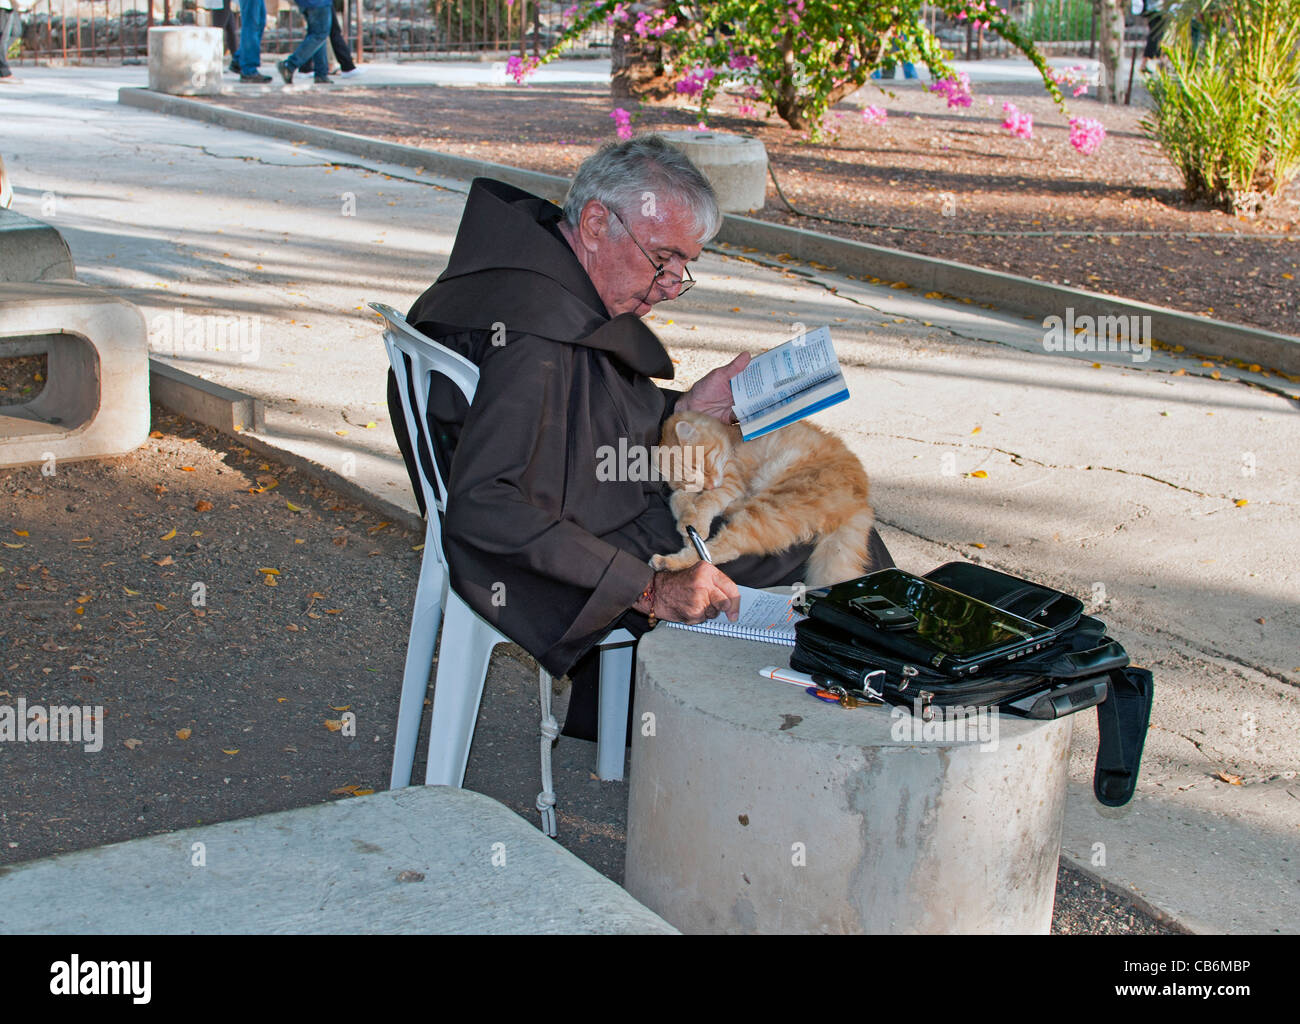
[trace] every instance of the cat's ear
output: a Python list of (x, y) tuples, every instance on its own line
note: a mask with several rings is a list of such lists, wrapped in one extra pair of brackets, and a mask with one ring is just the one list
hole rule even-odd
[(676, 428), (676, 433), (679, 440), (684, 441), (689, 441), (698, 436), (699, 430), (697, 426), (685, 419), (677, 421)]

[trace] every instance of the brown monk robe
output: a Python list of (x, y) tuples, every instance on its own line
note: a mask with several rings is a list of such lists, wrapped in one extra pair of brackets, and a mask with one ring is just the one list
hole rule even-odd
[[(650, 555), (677, 550), (681, 541), (667, 503), (666, 484), (641, 477), (637, 461), (618, 462), (618, 453), (657, 444), (663, 422), (682, 393), (657, 387), (649, 378), (672, 379), (673, 364), (658, 337), (633, 313), (611, 316), (557, 225), (563, 213), (557, 206), (505, 183), (475, 179), (445, 272), (412, 306), (408, 319), (417, 329), (480, 366), (480, 382), (471, 408), (455, 387), (437, 376), (430, 396), (430, 431), (449, 490), (443, 537), (454, 588), (476, 612), (533, 655), (549, 672), (576, 680), (569, 723), (588, 672), (572, 670), (608, 630), (620, 625), (640, 636), (649, 621), (631, 608), (651, 581)], [(735, 582), (756, 588), (798, 582), (811, 545), (763, 558), (749, 556), (718, 567)], [(389, 409), (409, 471), (415, 466), (390, 371)], [(877, 536), (872, 539), (883, 564), (892, 564)], [(607, 480), (611, 457), (622, 471)]]

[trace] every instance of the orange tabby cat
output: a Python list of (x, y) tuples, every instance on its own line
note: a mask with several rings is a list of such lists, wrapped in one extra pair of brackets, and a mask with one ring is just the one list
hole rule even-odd
[[(860, 463), (839, 438), (803, 420), (745, 443), (738, 427), (697, 412), (676, 413), (666, 421), (658, 455), (659, 472), (672, 488), (671, 508), (686, 544), (678, 553), (654, 556), (651, 565), (658, 570), (683, 569), (700, 560), (685, 531), (691, 525), (707, 540), (713, 560), (720, 565), (744, 554), (773, 554), (797, 544), (817, 541), (808, 563), (806, 584), (811, 588), (863, 576), (868, 562), (868, 534), (875, 518), (868, 504), (868, 478)], [(709, 538), (710, 525), (718, 514), (728, 518), (715, 537)]]

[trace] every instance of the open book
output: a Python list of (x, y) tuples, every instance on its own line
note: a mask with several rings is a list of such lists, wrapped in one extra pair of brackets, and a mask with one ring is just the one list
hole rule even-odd
[(730, 622), (724, 613), (698, 624), (686, 624), (665, 620), (668, 625), (683, 629), (795, 646), (796, 641), (795, 624), (807, 616), (793, 608), (793, 594), (776, 594), (739, 585), (740, 597), (740, 612), (737, 622)]
[(744, 439), (749, 440), (780, 428), (848, 399), (849, 393), (832, 344), (829, 327), (823, 326), (799, 336), (754, 358), (745, 369), (731, 380), (733, 407)]

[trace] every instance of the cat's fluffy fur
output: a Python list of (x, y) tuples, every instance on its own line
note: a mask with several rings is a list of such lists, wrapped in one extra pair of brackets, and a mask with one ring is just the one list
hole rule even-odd
[[(654, 556), (652, 566), (659, 570), (683, 569), (700, 560), (685, 530), (692, 525), (709, 544), (709, 554), (719, 565), (745, 554), (772, 554), (798, 544), (817, 541), (808, 563), (806, 584), (812, 588), (862, 576), (868, 563), (868, 535), (875, 518), (868, 503), (869, 485), (864, 468), (839, 438), (803, 420), (750, 441), (743, 442), (739, 428), (698, 412), (676, 413), (666, 421), (658, 455), (659, 472), (672, 488), (671, 508), (686, 544), (678, 553)], [(715, 537), (709, 537), (710, 525), (718, 514), (728, 519)]]

